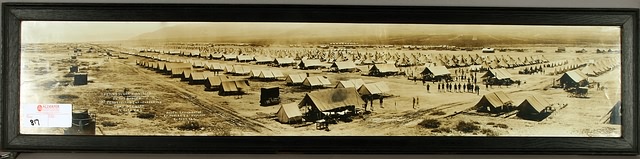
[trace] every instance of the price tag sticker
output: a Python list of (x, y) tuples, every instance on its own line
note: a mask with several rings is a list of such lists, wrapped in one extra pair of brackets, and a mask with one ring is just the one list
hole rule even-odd
[(21, 106), (20, 113), (20, 117), (21, 127), (71, 127), (72, 123), (72, 104), (25, 104)]

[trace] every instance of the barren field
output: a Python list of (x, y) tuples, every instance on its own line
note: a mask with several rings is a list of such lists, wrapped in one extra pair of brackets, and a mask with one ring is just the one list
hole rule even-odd
[[(620, 98), (620, 67), (589, 80), (600, 82), (605, 89), (601, 91), (591, 87), (587, 98), (568, 97), (568, 93), (561, 89), (551, 88), (553, 81), (561, 76), (544, 74), (523, 75), (517, 73), (521, 68), (508, 69), (514, 79), (524, 81), (521, 85), (485, 87), (482, 83), (479, 94), (469, 93), (438, 92), (436, 83), (428, 82), (430, 92), (421, 81), (408, 80), (407, 76), (372, 77), (363, 75), (370, 66), (357, 65), (364, 72), (344, 73), (335, 73), (324, 70), (302, 70), (289, 67), (274, 67), (232, 61), (206, 60), (212, 62), (231, 65), (245, 65), (252, 69), (280, 70), (285, 75), (306, 73), (326, 76), (334, 87), (340, 80), (361, 79), (366, 83), (384, 81), (391, 89), (392, 97), (386, 98), (382, 107), (376, 101), (370, 114), (355, 116), (351, 122), (341, 122), (329, 125), (330, 131), (318, 130), (312, 122), (300, 124), (284, 124), (277, 121), (275, 114), (281, 105), (259, 106), (260, 88), (268, 86), (279, 86), (282, 104), (297, 103), (308, 93), (319, 89), (305, 89), (293, 86), (286, 86), (284, 79), (270, 82), (250, 79), (250, 90), (242, 96), (221, 96), (215, 91), (205, 91), (203, 85), (194, 85), (137, 65), (136, 61), (143, 57), (130, 56), (126, 59), (120, 59), (95, 53), (84, 53), (76, 58), (82, 72), (88, 72), (89, 81), (87, 85), (73, 86), (73, 76), (68, 75), (71, 62), (70, 53), (74, 52), (67, 45), (28, 45), (22, 52), (21, 104), (36, 103), (71, 103), (75, 109), (88, 109), (96, 119), (96, 135), (171, 135), (236, 136), (534, 136), (611, 137), (620, 136), (620, 125), (612, 125), (605, 122), (612, 107)], [(512, 113), (498, 116), (475, 112), (472, 108), (485, 94), (494, 91), (503, 91), (518, 105), (529, 95), (535, 95), (558, 105), (555, 112), (541, 122), (520, 119)], [(535, 55), (544, 55), (549, 61), (568, 60), (579, 57), (585, 60), (595, 60), (611, 57), (619, 58), (619, 54), (573, 53), (580, 48), (567, 47), (567, 53), (552, 53), (558, 47), (527, 47), (528, 50), (542, 49), (547, 53), (521, 52), (498, 52), (491, 54), (484, 54), (478, 51), (376, 50), (357, 50), (364, 52), (387, 51), (399, 54), (421, 53), (434, 56), (438, 54), (494, 56), (529, 57)], [(32, 129), (22, 128), (21, 133), (47, 133), (62, 134), (62, 129)], [(421, 125), (426, 120), (439, 123), (437, 127), (427, 128)], [(461, 122), (474, 128), (470, 131), (460, 130)], [(414, 70), (418, 67), (401, 67), (401, 71)], [(416, 96), (419, 103), (414, 109), (412, 101)], [(230, 76), (238, 80), (249, 76)], [(179, 57), (187, 59), (199, 59), (195, 57)], [(478, 72), (479, 77), (486, 72)], [(449, 69), (453, 74), (456, 69)], [(586, 48), (592, 51), (596, 48)]]

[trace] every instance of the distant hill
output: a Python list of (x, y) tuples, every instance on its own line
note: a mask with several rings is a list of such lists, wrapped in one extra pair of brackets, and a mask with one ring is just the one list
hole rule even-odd
[(178, 41), (187, 42), (237, 42), (271, 44), (299, 44), (306, 43), (319, 44), (333, 42), (357, 42), (363, 44), (432, 45), (481, 46), (512, 44), (619, 44), (619, 33), (610, 29), (578, 27), (564, 27), (554, 28), (550, 27), (512, 26), (475, 26), (445, 25), (364, 25), (360, 24), (294, 23), (248, 23), (192, 23), (190, 24), (181, 24), (141, 34), (131, 39), (133, 41), (157, 41), (174, 42)]

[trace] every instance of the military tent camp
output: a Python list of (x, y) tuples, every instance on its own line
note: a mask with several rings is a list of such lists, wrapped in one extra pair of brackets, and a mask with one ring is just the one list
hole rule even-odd
[(222, 96), (227, 95), (234, 95), (243, 94), (247, 91), (250, 90), (249, 83), (249, 81), (245, 79), (241, 80), (234, 80), (222, 81), (218, 94)]
[(325, 87), (332, 84), (331, 83), (328, 79), (324, 78), (326, 77), (318, 76), (313, 76), (311, 77), (306, 77), (304, 81), (301, 83), (305, 86), (314, 87)]
[(588, 78), (586, 75), (579, 71), (574, 70), (565, 73), (561, 76), (559, 80), (561, 85), (564, 87), (562, 88), (572, 88), (583, 87), (588, 86), (589, 82), (588, 83)]
[(223, 81), (231, 80), (230, 79), (228, 76), (224, 75), (217, 75), (215, 76), (207, 76), (204, 83), (206, 88), (205, 90), (217, 90), (220, 86)]
[(356, 64), (351, 61), (344, 61), (342, 62), (334, 62), (331, 66), (332, 71), (339, 72), (355, 72), (357, 69)]
[(451, 74), (449, 70), (444, 66), (432, 66), (428, 67), (424, 67), (426, 68), (420, 73), (425, 77), (427, 77), (425, 79), (437, 81), (446, 80), (450, 80), (451, 78)]
[(367, 95), (374, 95), (383, 96), (389, 93), (390, 92), (390, 88), (387, 86), (385, 82), (377, 82), (375, 83), (365, 84), (361, 86), (358, 90), (358, 92), (359, 94), (364, 96)]
[(376, 76), (386, 76), (398, 74), (399, 70), (395, 65), (391, 64), (375, 64), (370, 68), (369, 73), (369, 75)]
[(336, 86), (336, 88), (353, 88), (357, 89), (361, 87), (361, 86), (365, 84), (365, 82), (361, 79), (350, 79), (352, 80), (344, 81), (339, 81), (339, 82)]
[(289, 85), (301, 85), (307, 76), (306, 74), (289, 74), (285, 80), (285, 82)]
[(550, 103), (549, 103), (545, 100), (539, 97), (535, 96), (528, 96), (518, 107), (518, 111), (517, 116), (524, 119), (540, 121), (548, 116), (554, 111)]
[(276, 113), (277, 116), (279, 121), (282, 123), (294, 123), (301, 122), (303, 117), (301, 111), (300, 113), (300, 109), (296, 103), (292, 103), (288, 104), (282, 105), (281, 106)]
[(500, 91), (495, 91), (497, 92), (492, 92), (484, 95), (480, 100), (473, 108), (477, 108), (477, 111), (482, 112), (498, 113), (503, 112), (508, 112), (512, 110), (514, 106), (513, 107), (513, 102), (504, 92)]
[(322, 119), (328, 115), (352, 115), (356, 113), (355, 107), (363, 105), (364, 103), (356, 91), (356, 90), (349, 88), (337, 88), (335, 89), (331, 89), (313, 92), (306, 94), (302, 101), (297, 105), (300, 107), (306, 107), (308, 111), (305, 115), (312, 120)]

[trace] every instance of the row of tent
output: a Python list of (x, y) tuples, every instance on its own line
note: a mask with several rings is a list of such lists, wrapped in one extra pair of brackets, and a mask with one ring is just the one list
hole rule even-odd
[(518, 111), (517, 115), (521, 118), (529, 120), (535, 120), (539, 121), (547, 117), (551, 113), (555, 110), (551, 104), (544, 99), (537, 96), (530, 96), (526, 98), (523, 102), (518, 105), (515, 105), (512, 99), (503, 92), (501, 91), (496, 91), (484, 95), (474, 107), (479, 112), (499, 113), (504, 112), (508, 112), (516, 110)]
[[(496, 91), (484, 95), (474, 107), (477, 111), (482, 112), (487, 112), (496, 113), (508, 111), (517, 110), (517, 116), (523, 119), (530, 120), (540, 121), (547, 117), (556, 110), (553, 105), (543, 98), (533, 95), (528, 97), (522, 102), (518, 105), (514, 105), (514, 103), (512, 99), (502, 91)], [(610, 124), (620, 124), (622, 114), (620, 113), (621, 105), (619, 100), (611, 109), (607, 114), (609, 118), (607, 121)]]
[[(278, 58), (286, 58), (300, 61), (307, 60), (317, 60), (324, 63), (343, 62), (347, 61), (362, 65), (385, 64), (393, 64), (400, 67), (425, 65), (423, 64), (432, 63), (439, 66), (454, 67), (465, 67), (473, 65), (480, 65), (483, 69), (496, 68), (509, 68), (543, 63), (549, 61), (542, 55), (537, 55), (521, 58), (514, 58), (510, 56), (493, 57), (476, 55), (453, 55), (439, 54), (435, 56), (420, 53), (402, 54), (392, 54), (389, 52), (377, 52), (373, 53), (367, 52), (366, 53), (343, 51), (322, 51), (318, 50), (294, 51), (270, 51), (250, 52), (254, 55), (247, 55), (247, 51), (243, 52), (230, 53), (226, 51), (228, 48), (215, 48), (209, 53), (200, 53), (190, 54), (186, 52), (182, 52), (182, 56), (198, 57), (212, 59), (235, 60), (241, 62), (256, 61), (256, 63), (265, 63), (276, 62)], [(310, 61), (307, 65), (313, 67), (319, 64), (314, 64)], [(164, 54), (173, 53), (170, 51)]]
[(601, 59), (594, 63), (591, 63), (584, 67), (581, 71), (582, 72), (587, 75), (593, 77), (598, 76), (611, 70), (619, 66), (621, 62), (617, 59), (613, 58), (607, 58), (605, 59)]
[(249, 81), (245, 79), (233, 79), (225, 75), (217, 75), (213, 72), (202, 70), (193, 69), (190, 63), (185, 63), (156, 62), (153, 61), (138, 60), (136, 64), (143, 67), (154, 70), (157, 72), (176, 78), (180, 78), (184, 81), (187, 81), (191, 84), (204, 85), (206, 90), (212, 91), (217, 90), (220, 95), (244, 94), (246, 91), (250, 90)]

